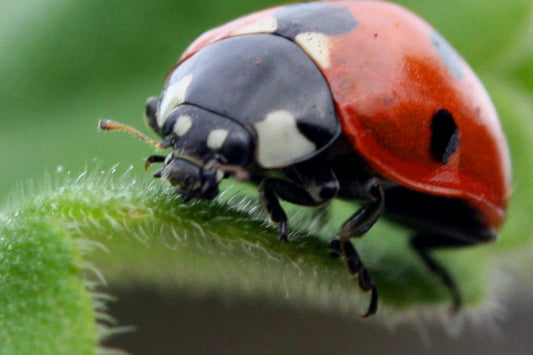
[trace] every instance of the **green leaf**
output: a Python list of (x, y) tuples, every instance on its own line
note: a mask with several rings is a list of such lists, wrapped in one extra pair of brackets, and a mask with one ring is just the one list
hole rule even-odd
[[(0, 231), (1, 271), (0, 327), (4, 348), (14, 353), (54, 349), (80, 349), (80, 353), (87, 352), (96, 344), (95, 312), (91, 308), (91, 272), (81, 255), (93, 265), (98, 265), (106, 279), (117, 288), (132, 281), (150, 284), (161, 290), (181, 289), (193, 294), (215, 293), (222, 297), (260, 297), (268, 302), (331, 312), (340, 312), (352, 316), (364, 313), (369, 300), (349, 277), (344, 264), (328, 256), (328, 234), (317, 235), (304, 228), (315, 216), (300, 211), (291, 213), (291, 219), (298, 228), (291, 234), (291, 244), (277, 243), (277, 230), (267, 226), (262, 212), (255, 200), (234, 193), (230, 186), (216, 202), (196, 201), (185, 203), (173, 191), (158, 184), (134, 181), (130, 172), (118, 178), (115, 168), (102, 174), (83, 174), (37, 194), (32, 193), (30, 200), (18, 199), (15, 209), (5, 213)], [(403, 231), (381, 222), (365, 239), (358, 242), (359, 250), (380, 288), (380, 311), (377, 318), (386, 323), (402, 321), (404, 314), (421, 315), (431, 309), (452, 323), (455, 318), (447, 311), (450, 304), (449, 294), (432, 275), (425, 270), (407, 247)], [(489, 262), (494, 256), (486, 247), (452, 253), (440, 253), (439, 257), (450, 266), (463, 292), (467, 309), (486, 303), (490, 287), (488, 276)], [(347, 206), (335, 205), (333, 213), (342, 215), (348, 212)], [(337, 222), (333, 219), (322, 230), (336, 229)]]
[(88, 285), (81, 281), (82, 262), (79, 245), (64, 228), (53, 223), (43, 216), (27, 211), (20, 211), (26, 215), (9, 216), (2, 219), (0, 230), (0, 351), (3, 354), (93, 354), (97, 343), (97, 329), (95, 321), (95, 310), (87, 290)]

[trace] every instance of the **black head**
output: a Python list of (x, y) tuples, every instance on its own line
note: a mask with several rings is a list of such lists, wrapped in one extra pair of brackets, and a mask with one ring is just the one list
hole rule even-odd
[(151, 98), (147, 100), (146, 115), (146, 120), (153, 129), (164, 138), (164, 146), (174, 149), (166, 158), (155, 156), (148, 158), (147, 165), (153, 162), (163, 162), (164, 166), (155, 173), (154, 177), (167, 179), (171, 184), (179, 186), (178, 192), (188, 198), (199, 198), (212, 199), (218, 194), (218, 185), (223, 178), (231, 174), (236, 174), (238, 179), (243, 180), (247, 178), (246, 167), (251, 163), (254, 150), (254, 142), (251, 133), (240, 124), (225, 117), (195, 106), (184, 104), (180, 105), (170, 112), (161, 127), (157, 123), (156, 115), (158, 99)]

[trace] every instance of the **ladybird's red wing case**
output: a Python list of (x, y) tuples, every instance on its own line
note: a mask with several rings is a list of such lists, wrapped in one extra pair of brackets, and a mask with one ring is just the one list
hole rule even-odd
[[(463, 199), (480, 211), (487, 225), (497, 227), (502, 224), (510, 188), (510, 161), (506, 141), (495, 110), (484, 88), (471, 69), (447, 42), (426, 22), (399, 6), (389, 3), (373, 1), (337, 1), (320, 3), (335, 11), (336, 22), (340, 28), (323, 31), (322, 26), (310, 24), (311, 30), (286, 36), (296, 43), (314, 60), (328, 82), (336, 105), (343, 132), (354, 148), (377, 173), (403, 186), (429, 194)], [(225, 38), (254, 33), (272, 33), (285, 36), (278, 27), (282, 21), (286, 27), (293, 15), (296, 28), (305, 20), (301, 11), (308, 3), (290, 5), (263, 11), (238, 19), (204, 34), (191, 45), (182, 56), (181, 63), (206, 45)]]
[[(509, 193), (510, 177), (510, 163), (507, 145), (494, 108), (484, 88), (470, 68), (439, 34), (425, 22), (399, 6), (375, 2), (344, 2), (359, 22), (353, 32), (331, 39), (331, 66), (323, 70), (332, 89), (344, 130), (357, 150), (377, 172), (408, 187), (427, 193), (464, 199), (481, 211), (487, 219), (487, 224), (497, 227), (502, 223)], [(458, 130), (457, 143), (447, 161), (439, 161), (431, 154), (433, 118), (441, 110), (446, 110), (453, 118)]]

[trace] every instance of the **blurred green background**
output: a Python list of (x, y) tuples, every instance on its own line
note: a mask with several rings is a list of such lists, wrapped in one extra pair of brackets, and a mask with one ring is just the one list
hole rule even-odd
[[(190, 42), (204, 31), (243, 14), (281, 3), (267, 0), (244, 1), (228, 0), (158, 0), (154, 1), (128, 0), (89, 1), (63, 0), (2, 0), (0, 4), (0, 185), (0, 200), (6, 201), (11, 192), (27, 188), (31, 181), (38, 188), (45, 177), (50, 175), (54, 181), (70, 173), (77, 174), (86, 169), (107, 169), (117, 163), (124, 169), (133, 164), (133, 173), (148, 180), (150, 176), (143, 169), (143, 159), (152, 153), (151, 148), (123, 134), (105, 134), (95, 129), (99, 118), (118, 120), (148, 131), (142, 120), (145, 98), (159, 94), (164, 76)], [(532, 162), (531, 149), (522, 149), (523, 140), (515, 139), (514, 133), (523, 130), (530, 132), (533, 96), (533, 41), (531, 0), (441, 0), (437, 1), (405, 0), (400, 2), (432, 23), (458, 50), (481, 76), (498, 107), (512, 147), (515, 166), (515, 189), (520, 195), (512, 209), (515, 222), (509, 223), (506, 240), (523, 239), (523, 232), (528, 226), (517, 222), (526, 220), (530, 213), (531, 199), (528, 170)], [(137, 297), (146, 302), (129, 305), (137, 308), (159, 300), (132, 291), (121, 296), (129, 299)], [(307, 319), (298, 314), (280, 312), (281, 324), (292, 322), (305, 324)], [(219, 323), (204, 322), (189, 314), (191, 321), (199, 326), (198, 334)], [(198, 310), (207, 309), (203, 301), (183, 299), (182, 303)], [(333, 318), (316, 314), (309, 322), (334, 322)], [(342, 319), (331, 326), (339, 330), (354, 325)], [(232, 306), (216, 316), (226, 318), (238, 311)], [(244, 309), (249, 312), (262, 307), (248, 305)], [(244, 317), (243, 322), (254, 322), (254, 318)], [(526, 299), (524, 309), (533, 309)], [(128, 317), (129, 309), (118, 318)], [(257, 314), (257, 325), (264, 319)], [(371, 332), (379, 333), (380, 329), (372, 328)], [(360, 325), (355, 331), (365, 332)], [(163, 318), (164, 310), (156, 315)]]

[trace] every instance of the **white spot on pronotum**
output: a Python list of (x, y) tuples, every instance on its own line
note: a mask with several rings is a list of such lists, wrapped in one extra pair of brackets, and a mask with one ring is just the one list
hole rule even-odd
[(213, 129), (209, 134), (207, 140), (207, 146), (212, 150), (218, 150), (221, 148), (225, 141), (228, 135), (228, 130), (224, 129)]
[(271, 33), (275, 32), (278, 26), (277, 19), (274, 17), (266, 17), (240, 28), (232, 33), (235, 35), (253, 34), (260, 33)]
[(289, 165), (299, 159), (315, 151), (317, 146), (302, 134), (297, 127), (296, 120), (290, 112), (285, 110), (270, 112), (263, 120), (255, 124), (255, 128), (258, 136), (258, 144), (256, 154), (257, 160), (259, 164), (266, 168), (282, 167)]
[(193, 78), (192, 74), (189, 74), (178, 81), (173, 83), (167, 87), (163, 95), (160, 106), (159, 111), (157, 115), (157, 123), (159, 127), (162, 127), (169, 113), (173, 109), (177, 106), (185, 101), (186, 92), (191, 83)]
[(174, 129), (173, 129), (176, 134), (176, 135), (180, 137), (184, 135), (189, 131), (192, 126), (192, 120), (190, 116), (184, 115), (180, 115), (177, 119), (174, 126)]
[(323, 69), (329, 68), (331, 64), (330, 59), (330, 45), (328, 36), (322, 33), (314, 32), (302, 32), (295, 37), (296, 43), (301, 46), (304, 51)]

